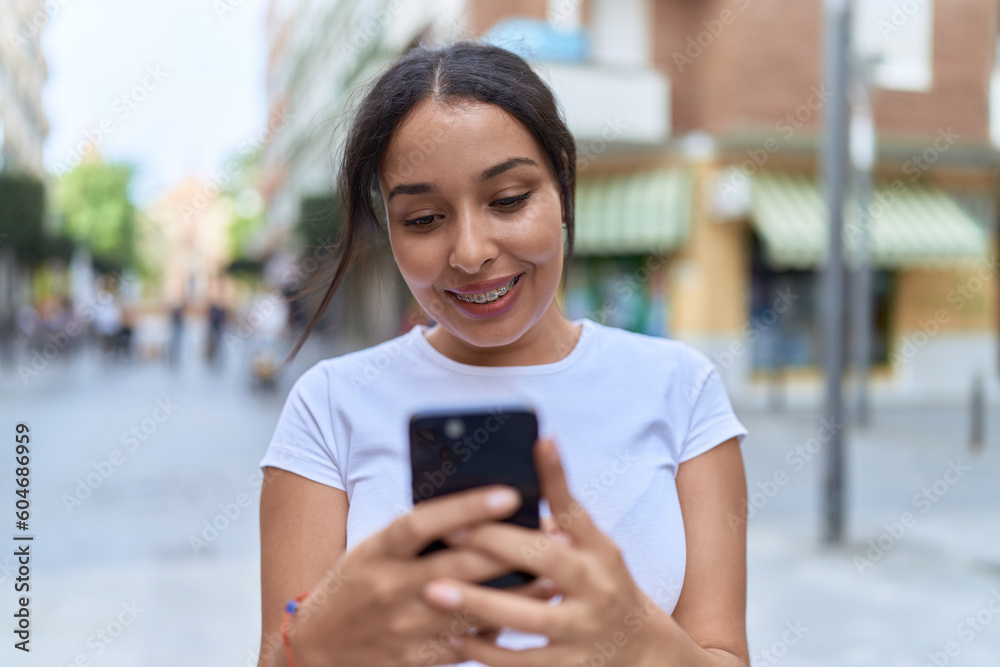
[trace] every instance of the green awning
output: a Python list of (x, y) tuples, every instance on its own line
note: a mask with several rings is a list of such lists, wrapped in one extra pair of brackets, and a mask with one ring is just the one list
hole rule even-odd
[(607, 177), (580, 178), (577, 182), (576, 194), (574, 255), (661, 254), (676, 248), (685, 241), (689, 230), (694, 179), (693, 173), (688, 169), (672, 168), (642, 171)]
[[(855, 253), (860, 230), (867, 229), (870, 258), (873, 265), (886, 268), (906, 266), (947, 265), (983, 258), (987, 250), (987, 232), (943, 190), (900, 179), (877, 187), (866, 216), (859, 218), (849, 196), (845, 202), (844, 254), (849, 258)], [(753, 176), (751, 195), (751, 221), (763, 241), (766, 258), (775, 266), (786, 268), (807, 268), (823, 264), (827, 253), (827, 209), (816, 177), (808, 174), (761, 174)]]

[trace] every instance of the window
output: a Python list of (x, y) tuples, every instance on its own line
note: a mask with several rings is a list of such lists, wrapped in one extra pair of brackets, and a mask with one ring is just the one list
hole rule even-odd
[(580, 29), (582, 21), (582, 4), (583, 0), (548, 0), (548, 6), (547, 17), (549, 21), (554, 27), (570, 31)]
[[(755, 370), (777, 373), (789, 368), (822, 367), (825, 342), (823, 303), (823, 269), (778, 271), (764, 261), (760, 240), (754, 235), (752, 265), (750, 313), (745, 338), (753, 343), (752, 365)], [(872, 326), (869, 363), (873, 366), (888, 364), (889, 327), (893, 272), (873, 268), (871, 276)], [(851, 339), (850, 319), (853, 315), (851, 300), (852, 273), (848, 273), (844, 296), (844, 328), (840, 337), (846, 355), (852, 354), (848, 343)], [(844, 358), (848, 364), (852, 363), (853, 356)]]
[(877, 63), (874, 70), (875, 85), (886, 89), (925, 92), (931, 88), (933, 68), (933, 30), (934, 0), (866, 0), (853, 3), (853, 31), (857, 55), (877, 58)]
[(649, 27), (652, 23), (646, 0), (592, 0), (590, 5), (589, 28), (591, 34), (593, 59), (600, 64), (639, 67), (647, 66), (650, 61), (650, 40)]

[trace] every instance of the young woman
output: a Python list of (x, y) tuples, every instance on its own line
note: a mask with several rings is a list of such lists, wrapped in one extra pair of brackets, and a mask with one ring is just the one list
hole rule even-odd
[[(417, 302), (435, 321), (374, 347), (319, 362), (294, 384), (262, 464), (265, 473), (261, 502), (263, 639), (260, 665), (354, 667), (450, 664), (513, 666), (696, 666), (749, 664), (745, 627), (745, 531), (739, 517), (747, 493), (739, 444), (747, 432), (734, 415), (720, 380), (707, 358), (678, 342), (622, 331), (588, 318), (569, 321), (554, 299), (572, 252), (576, 149), (550, 91), (522, 59), (500, 48), (463, 42), (442, 49), (415, 48), (390, 67), (362, 100), (346, 141), (338, 182), (347, 216), (339, 263), (307, 337), (359, 251), (387, 234), (396, 264)], [(499, 404), (512, 396), (528, 399), (537, 408), (541, 437), (534, 453), (544, 499), (542, 531), (534, 531), (495, 521), (512, 514), (520, 499), (508, 488), (492, 485), (411, 505), (407, 419), (418, 408)], [(476, 584), (517, 568), (538, 574), (534, 583), (500, 591)], [(421, 548), (439, 537), (453, 547), (418, 559)], [(286, 601), (307, 594), (294, 614), (285, 611)]]

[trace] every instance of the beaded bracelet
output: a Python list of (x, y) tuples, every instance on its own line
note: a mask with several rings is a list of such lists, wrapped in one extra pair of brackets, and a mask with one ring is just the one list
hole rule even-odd
[(291, 648), (290, 639), (288, 632), (291, 618), (295, 614), (299, 607), (301, 602), (307, 597), (308, 592), (299, 595), (286, 604), (285, 613), (282, 623), (281, 632), (286, 658), (289, 667), (295, 667), (295, 663)]

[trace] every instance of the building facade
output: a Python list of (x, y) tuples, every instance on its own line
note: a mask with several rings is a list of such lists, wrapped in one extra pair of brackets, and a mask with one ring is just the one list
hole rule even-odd
[[(281, 239), (308, 196), (332, 193), (331, 147), (337, 142), (337, 120), (350, 101), (349, 92), (418, 40), (481, 39), (521, 53), (553, 88), (578, 142), (576, 243), (563, 306), (570, 317), (588, 316), (615, 326), (688, 341), (712, 357), (738, 401), (817, 403), (821, 396), (820, 357), (824, 341), (819, 284), (826, 251), (826, 215), (819, 170), (822, 116), (830, 95), (822, 80), (822, 0), (788, 3), (775, 0), (556, 0), (320, 3), (303, 0), (275, 0), (272, 6), (269, 88), (273, 105), (286, 104), (299, 126), (268, 147), (269, 228)], [(856, 107), (867, 99), (877, 138), (870, 149), (871, 194), (862, 206), (846, 203), (845, 240), (849, 265), (854, 266), (865, 247), (872, 269), (871, 382), (875, 401), (961, 400), (981, 376), (997, 397), (997, 300), (995, 256), (1000, 86), (996, 55), (1000, 8), (994, 0), (899, 2), (873, 0), (855, 3), (853, 30), (860, 85)], [(405, 311), (406, 289), (397, 279), (390, 298), (397, 312)], [(864, 125), (857, 123), (855, 155), (863, 155)], [(395, 326), (389, 322), (375, 338), (384, 338)]]
[[(40, 32), (47, 16), (31, 0), (0, 0), (0, 123), (0, 178), (9, 178), (20, 185), (13, 186), (38, 204), (30, 219), (21, 218), (25, 213), (18, 212), (15, 219), (3, 221), (0, 228), (7, 224), (16, 225), (19, 229), (41, 227), (43, 211), (43, 184), (47, 181), (42, 159), (43, 143), (48, 133), (48, 122), (41, 106), (41, 90), (47, 75), (46, 63), (40, 45)], [(15, 316), (22, 303), (30, 301), (30, 275), (25, 267), (20, 265), (10, 238), (5, 246), (0, 237), (0, 364), (10, 349), (8, 343), (13, 338)], [(3, 237), (15, 234), (10, 229)]]
[[(821, 348), (827, 337), (821, 322), (820, 273), (825, 260), (827, 222), (819, 172), (822, 112), (830, 96), (822, 81), (822, 1), (793, 3), (759, 2), (654, 3), (658, 65), (670, 74), (675, 92), (675, 131), (705, 133), (712, 141), (703, 163), (699, 213), (692, 218), (693, 241), (681, 251), (672, 293), (675, 334), (706, 350), (726, 373), (729, 384), (748, 397), (764, 400), (778, 392), (790, 400), (819, 401)], [(869, 72), (871, 111), (878, 141), (871, 157), (872, 192), (866, 206), (847, 201), (844, 240), (849, 268), (857, 260), (859, 238), (865, 238), (873, 270), (871, 372), (874, 399), (881, 401), (966, 401), (978, 376), (997, 388), (996, 189), (997, 171), (995, 87), (996, 53), (1000, 6), (989, 0), (906, 3), (879, 0), (854, 4), (853, 30), (856, 58), (878, 59)], [(719, 302), (718, 294), (747, 294), (743, 303)]]
[(28, 0), (0, 0), (0, 32), (4, 37), (0, 42), (0, 169), (15, 172), (26, 172), (41, 178), (45, 173), (42, 161), (42, 147), (48, 132), (48, 123), (41, 104), (41, 90), (47, 75), (47, 68), (40, 44), (39, 36), (46, 17), (37, 4)]

